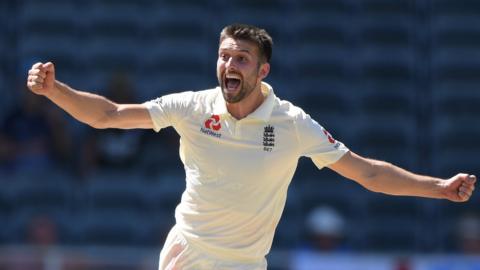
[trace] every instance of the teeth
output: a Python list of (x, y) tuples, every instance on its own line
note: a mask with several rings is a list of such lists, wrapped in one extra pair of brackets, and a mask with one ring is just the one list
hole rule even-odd
[(226, 77), (228, 79), (240, 79), (242, 78), (238, 75), (234, 74), (227, 74)]

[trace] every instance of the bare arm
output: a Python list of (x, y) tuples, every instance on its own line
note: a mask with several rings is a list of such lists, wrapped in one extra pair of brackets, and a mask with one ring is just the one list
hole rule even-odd
[(65, 84), (55, 80), (55, 73), (54, 64), (50, 63), (35, 63), (29, 71), (27, 85), (31, 91), (37, 94), (45, 96), (76, 119), (95, 128), (119, 128), (123, 129), (140, 128), (153, 128), (153, 124), (147, 109), (143, 104), (118, 104), (111, 101), (104, 97), (91, 93), (75, 90)]
[(444, 199), (459, 202), (467, 201), (473, 193), (476, 177), (473, 175), (463, 174), (458, 174), (449, 179), (443, 179), (415, 174), (405, 170), (386, 162), (364, 158), (352, 152), (348, 152), (338, 161), (330, 166), (330, 168), (343, 176), (353, 180), (372, 191), (384, 193), (392, 195), (402, 195)]

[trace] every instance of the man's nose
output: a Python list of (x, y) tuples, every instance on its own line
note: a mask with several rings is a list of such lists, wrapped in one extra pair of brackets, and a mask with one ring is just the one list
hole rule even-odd
[(226, 61), (225, 66), (227, 70), (234, 69), (235, 69), (235, 65), (233, 57), (231, 57)]

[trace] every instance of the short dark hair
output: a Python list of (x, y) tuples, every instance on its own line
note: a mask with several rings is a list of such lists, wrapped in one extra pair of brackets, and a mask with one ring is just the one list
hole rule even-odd
[(256, 44), (259, 50), (259, 54), (261, 61), (269, 63), (272, 55), (272, 49), (273, 41), (271, 37), (266, 30), (257, 27), (252, 25), (242, 24), (235, 23), (224, 27), (220, 34), (220, 44), (225, 38), (230, 37), (236, 39), (248, 41), (252, 42)]

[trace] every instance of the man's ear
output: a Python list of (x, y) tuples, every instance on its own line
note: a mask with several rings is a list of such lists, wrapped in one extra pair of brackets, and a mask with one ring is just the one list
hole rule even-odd
[(268, 63), (265, 63), (261, 64), (259, 72), (259, 76), (262, 80), (266, 77), (267, 77), (270, 71), (270, 64)]

